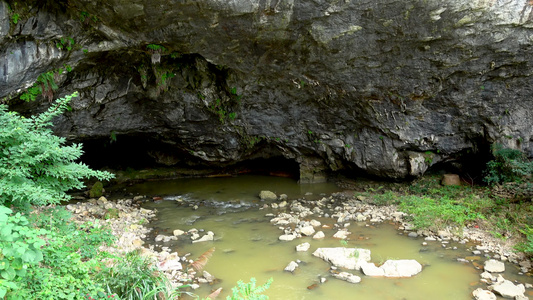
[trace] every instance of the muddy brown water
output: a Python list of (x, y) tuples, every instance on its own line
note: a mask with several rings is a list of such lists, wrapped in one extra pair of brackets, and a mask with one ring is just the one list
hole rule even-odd
[[(264, 203), (259, 200), (258, 195), (261, 190), (269, 190), (279, 194), (287, 194), (289, 199), (317, 199), (340, 189), (332, 184), (298, 185), (296, 181), (288, 178), (246, 175), (237, 177), (219, 178), (185, 179), (148, 182), (129, 187), (128, 192), (141, 195), (160, 196), (163, 200), (144, 204), (145, 208), (158, 210), (157, 219), (149, 224), (157, 233), (171, 235), (174, 229), (188, 230), (193, 228), (215, 232), (215, 240), (211, 242), (193, 243), (186, 237), (175, 242), (162, 244), (183, 255), (187, 253), (194, 259), (213, 247), (217, 248), (204, 269), (219, 279), (213, 285), (204, 284), (194, 292), (201, 297), (207, 296), (212, 290), (222, 287), (224, 292), (217, 298), (224, 300), (238, 280), (249, 282), (253, 276), (260, 285), (270, 278), (274, 280), (271, 286), (265, 293), (272, 299), (407, 299), (411, 300), (472, 299), (471, 292), (480, 285), (479, 278), (481, 271), (474, 268), (473, 264), (460, 263), (456, 259), (472, 255), (465, 245), (450, 243), (446, 250), (439, 242), (428, 242), (427, 246), (422, 246), (423, 238), (410, 238), (404, 235), (391, 223), (372, 224), (352, 222), (348, 229), (351, 233), (346, 245), (342, 245), (339, 240), (332, 238), (335, 229), (320, 229), (327, 235), (324, 240), (316, 240), (306, 237), (287, 242), (278, 241), (282, 231), (271, 224), (266, 214), (280, 212), (272, 209), (260, 209)], [(358, 271), (351, 271), (362, 278), (361, 283), (353, 284), (333, 278), (329, 273), (329, 264), (313, 256), (311, 252), (320, 247), (338, 247), (342, 246), (371, 249), (373, 262), (379, 264), (388, 259), (415, 259), (425, 267), (421, 273), (411, 278), (374, 278), (365, 276)], [(301, 261), (299, 268), (293, 273), (282, 271), (290, 261)], [(312, 245), (308, 252), (296, 252), (295, 246), (308, 241)], [(329, 218), (315, 218), (323, 224), (333, 225), (335, 221)], [(319, 278), (327, 278), (326, 282), (321, 284)]]

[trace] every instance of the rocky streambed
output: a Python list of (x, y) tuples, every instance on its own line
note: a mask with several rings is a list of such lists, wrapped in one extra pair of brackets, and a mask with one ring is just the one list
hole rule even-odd
[[(470, 264), (479, 269), (481, 287), (474, 291), (473, 296), (477, 299), (496, 299), (495, 293), (506, 298), (527, 299), (526, 295), (531, 294), (531, 261), (521, 254), (512, 251), (509, 245), (500, 242), (478, 228), (464, 228), (461, 234), (450, 228), (436, 232), (425, 230), (417, 230), (407, 221), (406, 214), (398, 210), (396, 206), (377, 206), (367, 203), (364, 197), (356, 197), (349, 193), (334, 193), (329, 196), (290, 199), (285, 195), (278, 196), (271, 192), (263, 191), (255, 203), (228, 203), (229, 207), (264, 211), (271, 224), (279, 229), (278, 243), (289, 243), (294, 240), (305, 239), (309, 242), (299, 244), (294, 251), (299, 252), (309, 251), (313, 242), (332, 237), (342, 242), (359, 239), (349, 231), (350, 224), (357, 223), (363, 226), (373, 226), (377, 224), (387, 222), (396, 224), (397, 231), (408, 238), (420, 240), (422, 247), (438, 244), (442, 249), (454, 251), (459, 247), (466, 247), (472, 254), (457, 258), (458, 263)], [(203, 284), (212, 284), (219, 281), (206, 271), (198, 271), (191, 266), (194, 260), (189, 253), (174, 250), (169, 246), (172, 242), (191, 243), (215, 243), (223, 237), (217, 236), (217, 228), (194, 228), (186, 230), (182, 228), (175, 228), (167, 233), (152, 229), (149, 222), (157, 218), (157, 210), (143, 208), (142, 203), (166, 201), (162, 198), (148, 198), (141, 195), (133, 198), (109, 201), (104, 197), (67, 205), (67, 209), (74, 213), (76, 221), (81, 222), (89, 221), (109, 226), (118, 239), (114, 245), (104, 250), (124, 253), (136, 250), (147, 256), (152, 257), (156, 265), (171, 281), (175, 286), (190, 284), (194, 289)], [(369, 249), (342, 247), (318, 248), (312, 254), (330, 263), (329, 276), (320, 277), (319, 283), (324, 283), (332, 277), (352, 283), (364, 282), (366, 277), (409, 277), (425, 271), (426, 266), (414, 260), (397, 260), (391, 259), (384, 262), (373, 261)], [(194, 210), (208, 204), (204, 201), (187, 201), (180, 197), (165, 198), (180, 207)], [(504, 262), (512, 263), (520, 279), (507, 280), (501, 275), (505, 268)], [(288, 261), (284, 271), (297, 272), (301, 261)], [(196, 217), (192, 214), (190, 224), (194, 224)]]

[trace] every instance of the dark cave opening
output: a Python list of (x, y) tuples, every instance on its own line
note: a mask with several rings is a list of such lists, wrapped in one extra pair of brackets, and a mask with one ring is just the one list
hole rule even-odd
[(279, 153), (274, 153), (270, 150), (260, 151), (240, 161), (228, 162), (210, 162), (204, 161), (175, 145), (171, 145), (146, 136), (119, 136), (114, 140), (107, 138), (86, 140), (82, 141), (84, 154), (79, 160), (94, 169), (123, 170), (137, 170), (163, 168), (170, 169), (176, 169), (178, 174), (183, 170), (184, 176), (190, 176), (191, 172), (185, 170), (197, 170), (197, 176), (250, 174), (275, 176), (299, 179), (299, 165), (295, 160), (285, 158)]

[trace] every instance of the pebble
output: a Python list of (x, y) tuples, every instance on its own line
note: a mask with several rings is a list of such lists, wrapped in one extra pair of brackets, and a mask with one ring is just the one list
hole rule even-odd
[(418, 234), (415, 232), (409, 232), (408, 237), (414, 238), (418, 237)]

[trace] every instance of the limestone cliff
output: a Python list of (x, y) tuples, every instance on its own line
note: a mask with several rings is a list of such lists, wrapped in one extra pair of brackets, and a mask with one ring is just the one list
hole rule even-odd
[(73, 109), (58, 121), (57, 133), (77, 142), (134, 141), (156, 161), (169, 165), (185, 160), (217, 165), (228, 165), (255, 158), (283, 157), (299, 163), (302, 182), (320, 180), (326, 170), (352, 169), (390, 178), (418, 176), (434, 165), (446, 162), (466, 163), (474, 155), (487, 155), (490, 144), (496, 142), (523, 150), (533, 157), (533, 2), (528, 0), (162, 0), (52, 0), (46, 1), (0, 1), (0, 97), (12, 103), (32, 86), (41, 92), (37, 99), (15, 109), (41, 110), (51, 104), (44, 98), (61, 96), (77, 90), (82, 96), (71, 104)]

